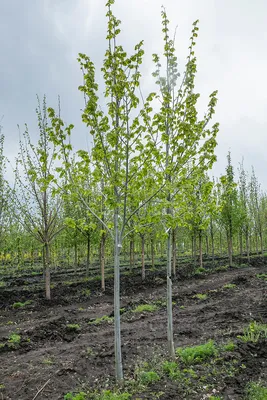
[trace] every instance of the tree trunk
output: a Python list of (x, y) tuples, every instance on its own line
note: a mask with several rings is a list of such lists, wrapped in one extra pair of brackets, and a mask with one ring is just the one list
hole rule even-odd
[(142, 262), (141, 260), (142, 266), (142, 280), (145, 280), (145, 235), (141, 235), (141, 258)]
[(74, 267), (75, 273), (77, 272), (78, 262), (78, 248), (76, 239), (75, 237), (74, 250)]
[(249, 240), (249, 234), (247, 230), (246, 235), (246, 245), (247, 259), (248, 263), (250, 260), (250, 255)]
[(154, 244), (154, 240), (155, 239), (151, 238), (151, 265), (153, 269), (155, 266), (155, 251)]
[(45, 243), (44, 248), (44, 258), (45, 262), (44, 266), (45, 272), (45, 284), (46, 298), (47, 300), (51, 300), (51, 292), (50, 273), (50, 253), (49, 244), (47, 243)]
[(105, 233), (102, 233), (101, 239), (100, 250), (101, 269), (101, 287), (102, 291), (105, 291), (105, 242), (106, 238)]
[(262, 232), (261, 230), (259, 234), (260, 238), (260, 243), (261, 253), (262, 257), (264, 253), (263, 248), (263, 237)]
[(118, 209), (116, 209), (114, 213), (114, 274), (114, 325), (115, 347), (115, 366), (116, 378), (117, 382), (121, 382), (123, 379), (122, 359), (121, 346), (121, 339), (120, 316), (120, 262), (119, 258), (121, 246), (120, 239), (118, 221)]
[(176, 228), (172, 230), (172, 272), (174, 277), (176, 276)]
[(202, 241), (202, 231), (199, 231), (199, 263), (200, 267), (203, 267), (203, 256)]
[(167, 241), (167, 314), (168, 322), (167, 326), (168, 348), (171, 359), (175, 357), (174, 343), (173, 336), (173, 321), (172, 300), (172, 280), (171, 276), (172, 272), (172, 261), (171, 263), (172, 250), (171, 246), (172, 236), (171, 229), (169, 229)]
[(232, 240), (232, 236), (230, 235), (229, 234), (228, 241), (228, 252), (229, 262), (229, 266), (232, 267), (233, 265), (233, 257), (232, 259), (233, 255)]
[(208, 258), (209, 254), (209, 241), (208, 234), (205, 235), (206, 241), (206, 255)]
[(196, 235), (194, 232), (193, 239), (193, 254), (194, 264), (194, 268), (196, 268), (197, 264), (197, 252), (196, 239)]
[(242, 258), (243, 254), (243, 238), (242, 231), (240, 231), (240, 237), (239, 235), (240, 243), (240, 255)]
[(131, 238), (130, 243), (130, 267), (131, 271), (133, 267), (134, 269), (134, 240), (135, 239)]
[(210, 223), (210, 231), (211, 239), (212, 255), (212, 262), (214, 265), (215, 260), (215, 256), (214, 241), (213, 225), (213, 222), (211, 218)]
[(222, 234), (220, 230), (219, 235), (219, 241), (220, 253), (221, 258), (222, 256)]
[(91, 242), (91, 236), (89, 233), (87, 236), (87, 249), (86, 266), (86, 277), (90, 276), (89, 275), (90, 265)]

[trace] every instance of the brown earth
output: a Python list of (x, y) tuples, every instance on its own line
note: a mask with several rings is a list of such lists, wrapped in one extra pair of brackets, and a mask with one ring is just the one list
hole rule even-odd
[[(54, 293), (54, 299), (50, 304), (45, 301), (40, 293), (28, 295), (34, 302), (20, 309), (12, 309), (13, 301), (22, 301), (15, 292), (2, 290), (0, 297), (2, 304), (0, 320), (0, 384), (5, 386), (0, 390), (0, 400), (33, 400), (40, 389), (46, 384), (36, 398), (40, 400), (49, 399), (54, 400), (63, 399), (65, 394), (81, 386), (89, 387), (98, 386), (104, 380), (113, 383), (114, 369), (113, 324), (109, 321), (96, 325), (87, 323), (99, 317), (113, 315), (112, 281), (109, 282), (105, 295), (95, 289), (98, 284), (91, 285), (92, 292), (88, 299), (82, 292), (87, 284), (58, 288)], [(267, 323), (267, 283), (255, 276), (260, 273), (266, 273), (267, 267), (262, 266), (233, 269), (202, 277), (173, 281), (174, 317), (175, 346), (200, 344), (212, 339), (219, 343), (236, 338), (252, 320)], [(124, 308), (122, 316), (122, 350), (124, 366), (127, 376), (132, 376), (137, 360), (148, 359), (155, 355), (166, 359), (166, 309), (163, 304), (155, 313), (130, 313), (139, 304), (149, 303), (164, 299), (166, 293), (165, 284), (162, 278), (149, 277), (143, 284), (139, 277), (122, 277), (121, 307)], [(244, 399), (244, 387), (248, 381), (261, 379), (267, 383), (267, 351), (266, 340), (256, 344), (240, 342), (235, 352), (235, 357), (240, 365), (246, 365), (237, 375), (225, 378), (218, 388), (221, 396), (226, 399)], [(152, 385), (147, 393), (139, 394), (138, 398), (153, 399), (152, 392), (163, 392), (159, 399), (202, 399), (201, 394), (189, 395), (179, 394), (175, 383), (167, 381)], [(10, 344), (10, 334), (17, 332), (21, 337), (20, 344)], [(206, 300), (199, 300), (192, 296), (205, 292), (208, 296)], [(66, 326), (70, 324), (78, 324), (80, 328), (75, 332)], [(237, 285), (234, 289), (223, 289), (224, 285), (230, 283)]]

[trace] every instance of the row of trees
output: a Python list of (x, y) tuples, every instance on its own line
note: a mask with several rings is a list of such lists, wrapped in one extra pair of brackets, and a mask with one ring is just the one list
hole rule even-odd
[[(144, 96), (140, 88), (142, 63), (144, 53), (142, 41), (137, 44), (132, 55), (128, 55), (118, 42), (120, 31), (120, 22), (111, 11), (114, 0), (108, 0), (107, 5), (107, 49), (101, 71), (105, 89), (103, 99), (100, 95), (93, 62), (86, 54), (79, 54), (78, 60), (83, 74), (83, 83), (79, 88), (86, 102), (81, 117), (94, 141), (90, 152), (83, 150), (73, 151), (71, 141), (74, 130), (74, 125), (66, 126), (61, 116), (59, 103), (58, 112), (51, 108), (47, 108), (45, 98), (42, 104), (38, 103), (37, 113), (39, 132), (39, 141), (33, 145), (27, 126), (20, 140), (20, 150), (15, 171), (15, 188), (10, 188), (4, 178), (5, 160), (3, 153), (3, 135), (0, 144), (0, 197), (0, 245), (4, 251), (3, 238), (14, 234), (14, 226), (40, 245), (42, 252), (47, 300), (51, 298), (50, 281), (51, 251), (61, 251), (61, 240), (67, 238), (74, 247), (74, 264), (78, 265), (78, 246), (79, 240), (87, 248), (86, 271), (88, 275), (92, 248), (98, 246), (102, 277), (102, 289), (104, 289), (105, 254), (107, 247), (114, 261), (114, 311), (116, 376), (118, 380), (123, 380), (120, 328), (120, 263), (123, 249), (130, 246), (130, 263), (133, 264), (136, 238), (140, 237), (142, 261), (142, 276), (145, 280), (145, 245), (149, 241), (152, 261), (159, 243), (162, 254), (167, 256), (167, 325), (169, 352), (174, 357), (172, 314), (172, 277), (176, 271), (177, 245), (192, 239), (192, 252), (195, 263), (198, 250), (201, 266), (204, 238), (214, 259), (218, 234), (223, 247), (223, 231), (226, 235), (230, 264), (232, 264), (233, 244), (238, 234), (241, 253), (244, 241), (248, 258), (253, 239), (263, 253), (266, 196), (262, 194), (254, 172), (249, 182), (242, 165), (240, 171), (240, 183), (236, 184), (229, 154), (226, 174), (216, 183), (209, 179), (208, 173), (216, 159), (214, 154), (218, 124), (211, 124), (217, 100), (217, 91), (211, 94), (206, 113), (203, 118), (198, 117), (197, 104), (200, 95), (195, 92), (196, 60), (194, 49), (198, 31), (198, 20), (193, 25), (188, 56), (184, 74), (180, 78), (174, 44), (169, 34), (169, 23), (165, 10), (162, 10), (162, 28), (164, 43), (162, 63), (158, 55), (152, 55), (155, 66), (155, 91)], [(17, 243), (17, 251), (21, 245), (21, 234)]]

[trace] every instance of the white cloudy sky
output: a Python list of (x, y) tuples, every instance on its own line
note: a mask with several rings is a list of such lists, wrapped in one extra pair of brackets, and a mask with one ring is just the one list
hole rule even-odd
[[(216, 120), (220, 122), (217, 153), (218, 161), (214, 171), (217, 176), (223, 172), (227, 153), (230, 149), (235, 167), (244, 155), (246, 169), (254, 165), (258, 177), (264, 188), (267, 189), (267, 176), (265, 172), (267, 164), (266, 150), (267, 142), (267, 0), (117, 0), (114, 10), (118, 18), (122, 19), (122, 30), (121, 41), (127, 50), (144, 38), (146, 54), (143, 67), (143, 92), (149, 92), (152, 83), (151, 74), (153, 70), (151, 54), (160, 52), (162, 48), (161, 23), (160, 13), (162, 4), (166, 7), (173, 31), (178, 25), (176, 41), (177, 51), (182, 73), (188, 46), (192, 22), (199, 18), (200, 33), (197, 42), (196, 54), (198, 59), (197, 89), (201, 94), (200, 110), (204, 110), (209, 94), (217, 88), (219, 92), (219, 102), (217, 107)], [(80, 110), (84, 103), (76, 87), (82, 82), (79, 66), (76, 60), (78, 52), (83, 52), (93, 58), (99, 70), (106, 49), (105, 36), (106, 32), (105, 7), (105, 0), (0, 0), (0, 116), (5, 115), (1, 123), (5, 137), (5, 153), (12, 161), (18, 149), (18, 133), (17, 124), (21, 125), (28, 123), (32, 137), (37, 137), (35, 111), (37, 94), (41, 97), (46, 93), (48, 105), (57, 106), (57, 96), (61, 95), (62, 114), (67, 123), (73, 122), (76, 126), (74, 141), (77, 147), (84, 147), (88, 142), (87, 132), (80, 121)]]

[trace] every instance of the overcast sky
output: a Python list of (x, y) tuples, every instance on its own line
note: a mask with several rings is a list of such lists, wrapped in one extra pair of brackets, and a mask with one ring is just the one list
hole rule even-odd
[[(200, 20), (200, 31), (196, 49), (198, 63), (197, 90), (201, 95), (200, 110), (204, 111), (210, 93), (218, 88), (219, 98), (215, 120), (220, 123), (217, 151), (218, 161), (213, 172), (218, 176), (224, 172), (227, 151), (231, 149), (234, 166), (244, 157), (245, 168), (249, 170), (253, 164), (263, 188), (267, 189), (267, 21), (267, 0), (117, 0), (114, 10), (118, 18), (122, 20), (121, 44), (129, 51), (138, 42), (144, 38), (146, 53), (143, 68), (142, 90), (147, 93), (151, 90), (153, 65), (151, 61), (151, 54), (162, 52), (161, 17), (161, 4), (166, 7), (173, 31), (178, 26), (176, 37), (177, 55), (182, 73), (187, 52), (192, 24), (196, 19)], [(56, 106), (58, 94), (61, 98), (62, 116), (67, 123), (73, 122), (75, 126), (75, 136), (73, 140), (77, 147), (85, 147), (89, 141), (86, 130), (80, 121), (80, 110), (83, 106), (83, 99), (76, 87), (83, 82), (77, 59), (78, 52), (83, 52), (90, 56), (99, 70), (106, 50), (105, 37), (106, 33), (105, 0), (0, 0), (0, 116), (5, 115), (1, 123), (5, 137), (5, 153), (12, 161), (18, 150), (18, 124), (22, 127), (25, 122), (29, 125), (30, 135), (37, 137), (35, 109), (36, 105), (36, 93), (41, 97), (46, 93), (48, 105)]]

